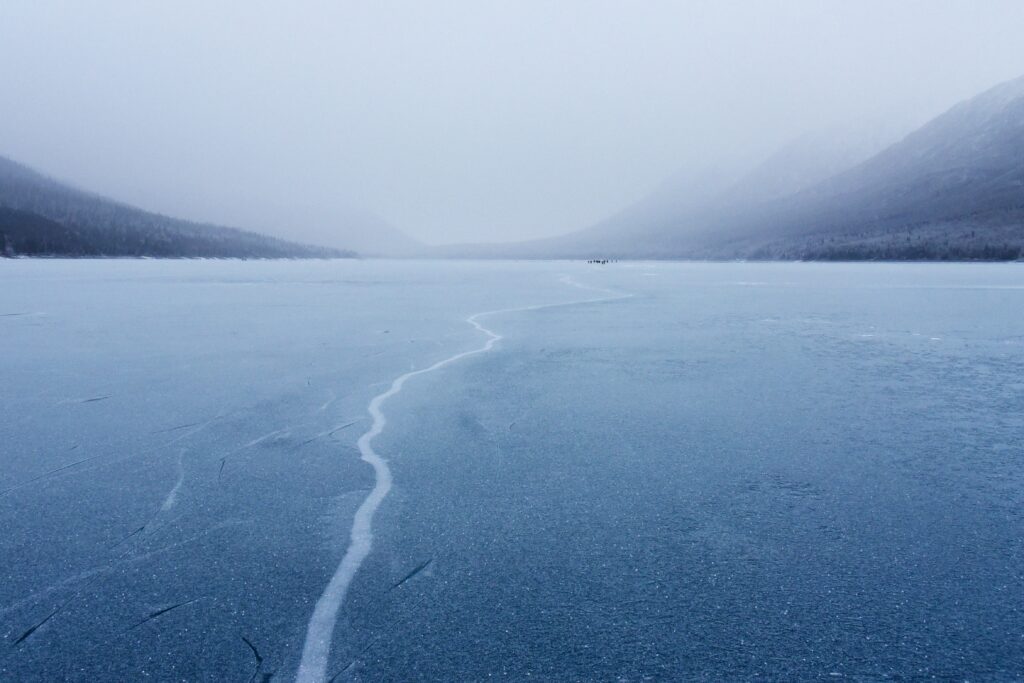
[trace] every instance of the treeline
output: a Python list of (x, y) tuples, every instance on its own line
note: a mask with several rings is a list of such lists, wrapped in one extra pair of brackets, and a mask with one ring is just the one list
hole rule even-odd
[(903, 229), (897, 233), (880, 234), (872, 232), (831, 236), (812, 236), (800, 241), (790, 241), (771, 244), (757, 249), (750, 257), (757, 259), (821, 260), (825, 261), (854, 260), (953, 261), (1005, 261), (1024, 260), (1024, 224), (1015, 225), (967, 227), (954, 224)]
[(1020, 246), (984, 244), (975, 248), (960, 246), (954, 247), (950, 245), (926, 244), (901, 247), (896, 245), (879, 247), (867, 245), (853, 245), (816, 250), (809, 250), (802, 255), (802, 260), (840, 260), (844, 261), (875, 260), (936, 261), (1011, 261), (1024, 259), (1024, 250)]

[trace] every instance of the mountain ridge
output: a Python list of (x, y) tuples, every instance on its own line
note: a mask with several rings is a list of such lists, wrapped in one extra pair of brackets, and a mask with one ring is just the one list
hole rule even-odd
[(50, 177), (26, 165), (0, 155), (0, 254), (11, 256), (129, 257), (314, 258), (355, 257), (354, 251), (300, 244), (242, 229), (180, 219), (148, 211), (79, 188)]
[(702, 203), (682, 202), (676, 210), (646, 215), (636, 207), (656, 207), (660, 201), (643, 201), (589, 228), (544, 240), (502, 245), (459, 245), (445, 250), (451, 256), (542, 258), (683, 258), (716, 260), (739, 259), (943, 260), (972, 259), (996, 260), (1019, 259), (1024, 255), (1024, 75), (995, 86), (957, 104), (895, 142), (845, 168), (780, 196), (770, 186), (779, 176), (771, 161), (785, 157), (785, 147), (767, 160), (760, 173), (756, 167), (719, 196)]

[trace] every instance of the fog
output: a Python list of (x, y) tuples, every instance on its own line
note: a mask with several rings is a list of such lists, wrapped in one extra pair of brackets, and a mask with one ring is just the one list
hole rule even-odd
[(0, 5), (0, 90), (3, 94), (0, 153), (91, 190), (165, 214), (255, 228), (286, 237), (343, 243), (352, 230), (385, 231), (387, 223), (426, 243), (501, 241), (547, 236), (585, 227), (648, 193), (669, 176), (711, 168), (738, 174), (796, 136), (837, 126), (911, 129), (960, 100), (1024, 72), (1024, 2), (644, 2), (301, 2), (62, 2), (8, 0)]

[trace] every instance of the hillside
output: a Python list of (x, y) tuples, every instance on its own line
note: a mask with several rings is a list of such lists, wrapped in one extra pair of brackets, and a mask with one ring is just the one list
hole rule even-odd
[(353, 252), (299, 244), (233, 228), (181, 220), (149, 212), (67, 186), (13, 161), (0, 156), (0, 254), (13, 255), (84, 257), (140, 257), (323, 258), (355, 256)]
[(781, 201), (760, 206), (760, 216), (750, 213), (719, 221), (706, 237), (706, 253), (714, 256), (740, 255), (771, 258), (1003, 259), (1018, 258), (1024, 245), (1024, 77), (1000, 85), (955, 107), (862, 164)]
[(1002, 84), (956, 106), (899, 141), (878, 151), (861, 141), (851, 145), (845, 139), (806, 138), (784, 148), (721, 193), (694, 201), (692, 192), (680, 187), (673, 201), (658, 193), (590, 228), (546, 240), (500, 245), (464, 245), (445, 249), (448, 256), (554, 258), (839, 259), (928, 260), (961, 259), (1006, 260), (1021, 258), (1024, 248), (1024, 76)]

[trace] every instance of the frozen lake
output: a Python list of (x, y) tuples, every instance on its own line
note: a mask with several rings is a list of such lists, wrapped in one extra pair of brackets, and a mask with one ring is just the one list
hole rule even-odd
[[(0, 261), (0, 680), (290, 680), (337, 676), (336, 680), (599, 680), (919, 677), (1019, 680), (1024, 674), (1024, 271), (1022, 265), (950, 265), (424, 262)], [(393, 479), (389, 490), (361, 456), (359, 439), (375, 426), (367, 406), (401, 376), (476, 350), (428, 372), (413, 375), (380, 406), (379, 434), (369, 444)], [(357, 509), (376, 490), (370, 554), (343, 567)], [(353, 582), (335, 601), (337, 621), (312, 618), (329, 582), (347, 571)]]

